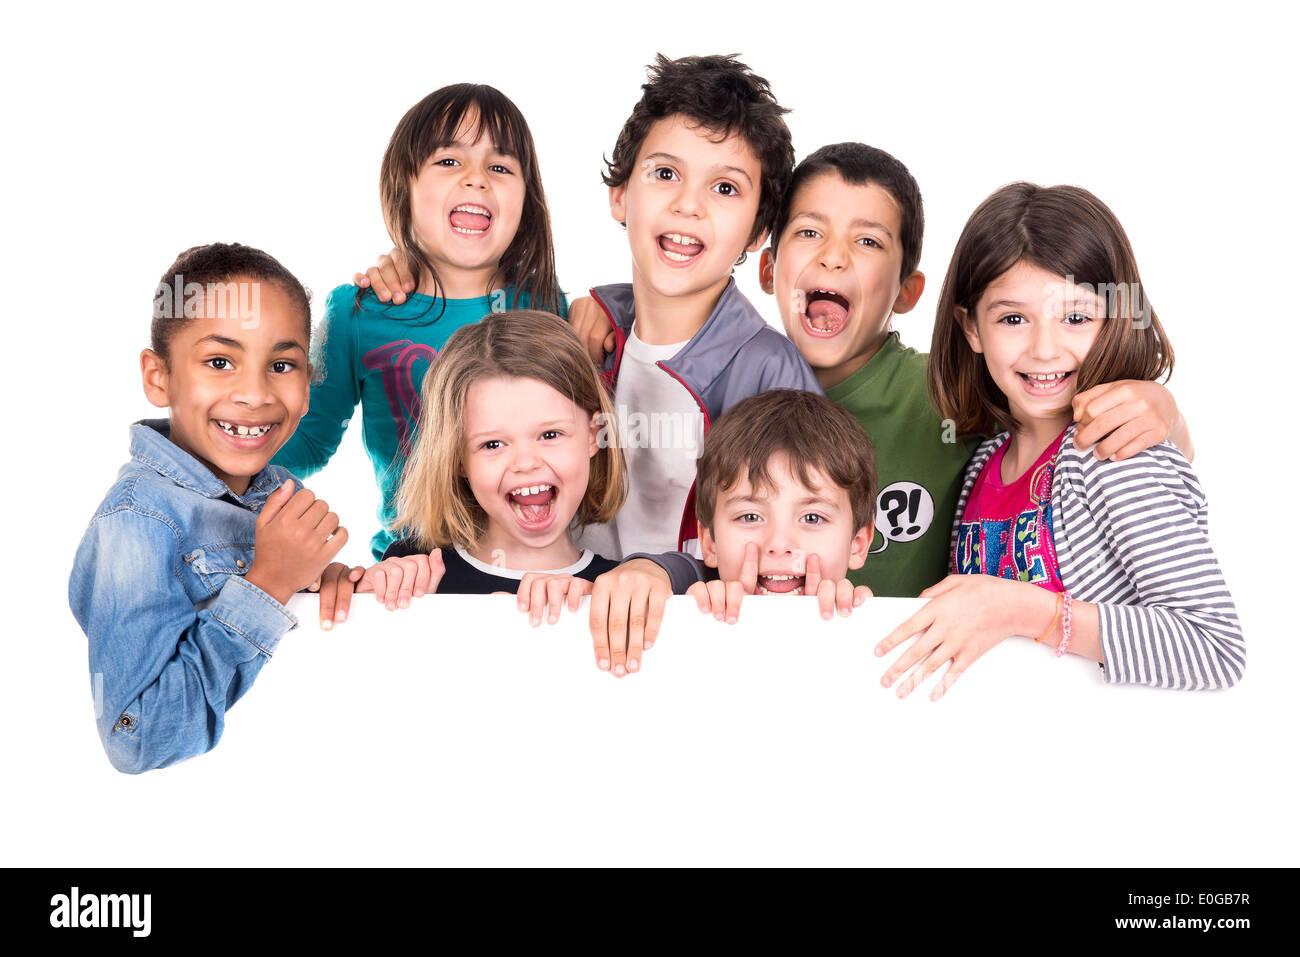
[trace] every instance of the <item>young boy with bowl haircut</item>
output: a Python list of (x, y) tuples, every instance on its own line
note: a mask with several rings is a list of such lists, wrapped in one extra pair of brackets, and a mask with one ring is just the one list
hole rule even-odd
[(246, 692), (296, 618), (284, 607), (294, 593), (315, 584), (348, 537), (336, 516), (282, 468), (267, 465), (308, 409), (310, 314), (308, 294), (288, 270), (265, 252), (236, 244), (211, 244), (183, 252), (159, 284), (149, 347), (140, 355), (144, 392), (153, 405), (169, 409), (169, 419), (144, 420), (131, 426), (130, 458), (93, 517), (78, 550), (69, 583), (69, 605), (89, 640), (89, 662), (101, 740), (114, 767), (133, 774), (171, 764), (214, 747), (222, 735), (226, 711)]

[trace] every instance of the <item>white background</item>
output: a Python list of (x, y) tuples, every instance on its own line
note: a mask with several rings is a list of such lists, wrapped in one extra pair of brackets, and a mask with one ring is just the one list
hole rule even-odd
[[(692, 4), (315, 6), (228, 3), (212, 14), (175, 8), (53, 7), (10, 14), (4, 63), (3, 268), (8, 290), (5, 647), (0, 682), (5, 721), (0, 851), (6, 864), (505, 863), (1296, 864), (1293, 585), (1282, 564), (1294, 514), (1295, 221), (1293, 17), (1280, 5), (1088, 5), (1086, 18), (1037, 4)], [(137, 376), (155, 281), (181, 248), (222, 239), (266, 248), (323, 296), (390, 245), (378, 211), (378, 163), (394, 125), (410, 105), (437, 86), (468, 80), (495, 84), (520, 105), (538, 142), (562, 281), (572, 298), (592, 284), (629, 279), (627, 244), (609, 214), (599, 172), (655, 53), (740, 52), (788, 108), (798, 157), (828, 142), (859, 139), (895, 153), (917, 176), (926, 202), (925, 297), (897, 326), (907, 344), (927, 349), (939, 284), (964, 218), (992, 189), (1014, 179), (1085, 185), (1116, 210), (1136, 249), (1145, 286), (1177, 350), (1172, 388), (1193, 430), (1215, 545), (1242, 618), (1251, 657), (1245, 682), (1225, 695), (1194, 695), (1102, 687), (1089, 668), (1004, 645), (939, 703), (893, 701), (861, 639), (832, 649), (784, 608), (721, 638), (678, 608), (644, 673), (619, 683), (593, 669), (578, 626), (540, 637), (516, 632), (504, 611), (454, 599), (404, 620), (362, 616), (330, 637), (306, 628), (288, 635), (211, 755), (135, 779), (112, 772), (94, 734), (82, 636), (66, 607), (66, 579), (80, 534), (126, 456), (126, 424), (149, 414)], [(363, 561), (377, 497), (355, 430), (311, 486), (340, 511), (354, 536), (345, 557)], [(772, 322), (777, 312), (756, 287), (756, 255), (736, 275)]]

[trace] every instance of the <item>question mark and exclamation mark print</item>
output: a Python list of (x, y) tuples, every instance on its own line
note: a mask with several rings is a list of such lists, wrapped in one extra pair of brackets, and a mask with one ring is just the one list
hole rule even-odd
[(894, 483), (881, 490), (877, 499), (877, 529), (884, 541), (873, 553), (883, 552), (890, 542), (906, 543), (919, 538), (929, 529), (934, 517), (934, 505), (932, 497), (926, 488), (916, 483), (903, 481)]

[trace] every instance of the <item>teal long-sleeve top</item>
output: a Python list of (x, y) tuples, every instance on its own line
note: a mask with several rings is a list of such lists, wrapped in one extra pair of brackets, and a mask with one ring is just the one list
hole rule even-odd
[(414, 293), (401, 305), (385, 304), (367, 290), (358, 304), (359, 287), (347, 283), (330, 292), (314, 347), (315, 381), (311, 389), (309, 411), (273, 461), (303, 479), (324, 467), (334, 454), (360, 402), (362, 418), (362, 439), (383, 498), (377, 514), (381, 525), (370, 541), (376, 561), (396, 538), (390, 527), (395, 517), (395, 497), (420, 416), (422, 379), (453, 332), (509, 307), (528, 308), (528, 294), (521, 294), (517, 304), (513, 287), (479, 298), (442, 300)]

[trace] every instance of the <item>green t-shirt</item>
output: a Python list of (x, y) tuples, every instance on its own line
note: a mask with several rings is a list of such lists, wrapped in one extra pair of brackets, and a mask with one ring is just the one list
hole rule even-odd
[(903, 345), (894, 331), (867, 364), (843, 382), (825, 390), (828, 398), (847, 409), (858, 420), (874, 446), (879, 484), (875, 536), (864, 568), (848, 572), (854, 584), (867, 584), (876, 596), (911, 597), (945, 577), (949, 570), (951, 530), (966, 463), (980, 442), (980, 437), (957, 438), (954, 429), (940, 420), (927, 395), (927, 356)]

